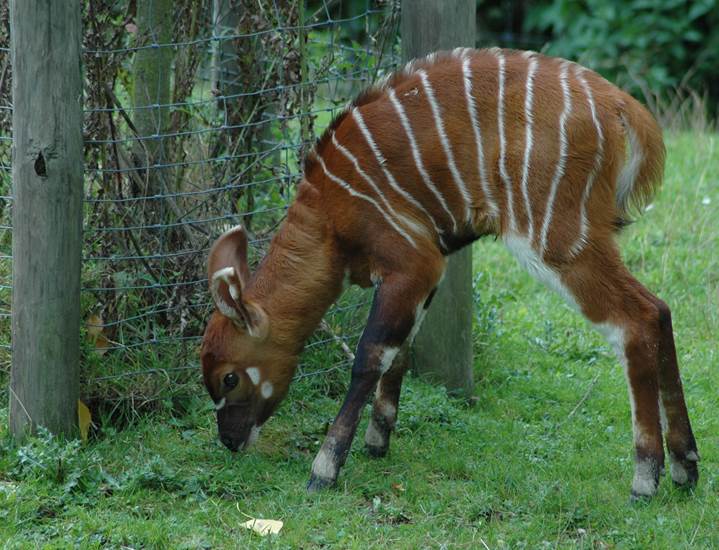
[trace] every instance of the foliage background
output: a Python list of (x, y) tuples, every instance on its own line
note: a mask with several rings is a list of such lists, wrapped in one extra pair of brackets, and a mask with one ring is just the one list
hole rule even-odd
[(666, 115), (665, 110), (676, 111), (687, 98), (701, 99), (711, 117), (716, 115), (719, 96), (719, 81), (716, 77), (716, 68), (719, 63), (719, 5), (716, 0), (504, 0), (478, 0), (478, 43), (533, 49), (575, 60), (597, 71), (648, 104), (657, 114)]

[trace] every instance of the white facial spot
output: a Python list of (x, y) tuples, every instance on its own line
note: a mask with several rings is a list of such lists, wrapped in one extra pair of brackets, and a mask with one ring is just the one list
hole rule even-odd
[(255, 386), (259, 384), (260, 378), (260, 373), (258, 368), (254, 367), (250, 367), (245, 371), (248, 376), (253, 384)]
[(263, 398), (268, 399), (273, 393), (273, 386), (270, 381), (266, 381), (262, 383), (261, 388), (261, 394)]
[(380, 361), (380, 371), (383, 375), (391, 366), (394, 359), (398, 353), (400, 348), (398, 347), (394, 347), (390, 348), (385, 348), (382, 353)]
[(226, 402), (226, 398), (224, 396), (219, 402), (215, 403), (215, 410), (218, 411), (225, 407)]
[(334, 455), (323, 447), (319, 452), (315, 458), (312, 465), (312, 472), (314, 476), (325, 479), (335, 479), (337, 475), (337, 467), (334, 461)]

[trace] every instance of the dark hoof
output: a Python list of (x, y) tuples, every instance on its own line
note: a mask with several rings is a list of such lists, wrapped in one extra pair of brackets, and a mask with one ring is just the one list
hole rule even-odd
[(389, 445), (381, 446), (375, 446), (367, 444), (366, 443), (365, 448), (370, 457), (375, 458), (382, 458), (386, 456), (389, 449)]
[(307, 485), (307, 493), (315, 493), (334, 487), (336, 484), (336, 480), (332, 479), (322, 478), (312, 475)]

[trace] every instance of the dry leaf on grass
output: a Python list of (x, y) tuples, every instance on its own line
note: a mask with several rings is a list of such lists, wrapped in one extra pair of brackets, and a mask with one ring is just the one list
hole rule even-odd
[(101, 316), (93, 313), (86, 321), (86, 327), (87, 333), (98, 355), (104, 355), (108, 349), (112, 347), (112, 342), (107, 338), (103, 332), (103, 326), (104, 322)]
[(87, 406), (79, 399), (77, 403), (78, 411), (78, 421), (79, 429), (82, 441), (86, 443), (88, 439), (89, 429), (92, 423), (92, 417), (90, 412)]
[(266, 519), (251, 519), (241, 524), (241, 526), (251, 530), (263, 536), (270, 534), (278, 534), (283, 526), (283, 522), (278, 520)]

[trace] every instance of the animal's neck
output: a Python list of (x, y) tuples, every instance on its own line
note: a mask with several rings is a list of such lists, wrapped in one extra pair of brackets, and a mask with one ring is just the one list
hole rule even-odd
[(324, 217), (319, 210), (318, 192), (307, 182), (303, 182), (298, 189), (297, 198), (290, 208), (287, 217), (273, 239), (268, 254), (257, 269), (250, 286), (250, 297), (262, 305), (270, 320), (270, 337), (281, 348), (294, 355), (298, 354), (306, 341), (319, 324), (324, 314), (341, 293), (345, 262), (339, 252)]

